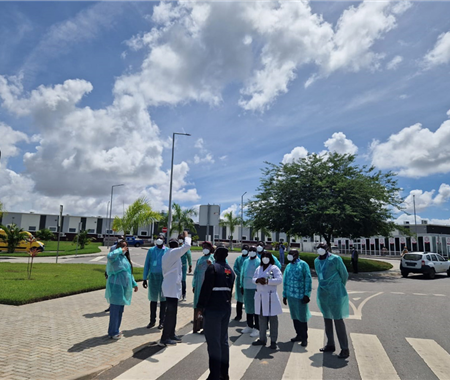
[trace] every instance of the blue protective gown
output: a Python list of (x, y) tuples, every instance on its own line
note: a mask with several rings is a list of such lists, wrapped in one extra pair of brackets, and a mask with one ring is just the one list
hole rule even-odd
[(242, 267), (240, 283), (244, 290), (244, 300), (245, 310), (247, 314), (255, 314), (254, 302), (254, 298), (256, 290), (256, 284), (253, 283), (253, 276), (256, 270), (260, 265), (260, 260), (257, 256), (254, 260), (250, 259), (245, 260)]
[(240, 277), (244, 261), (248, 259), (248, 255), (245, 256), (241, 255), (235, 260), (235, 263), (233, 268), (236, 276), (235, 285), (235, 297), (237, 301), (242, 303), (244, 302), (243, 298), (242, 289), (241, 279)]
[(314, 262), (316, 272), (318, 276), (319, 284), (317, 294), (317, 303), (324, 317), (328, 319), (339, 319), (348, 318), (349, 314), (349, 298), (345, 287), (348, 277), (348, 273), (341, 257), (333, 254), (328, 254), (327, 258), (323, 260), (316, 258)]
[(294, 320), (298, 320), (302, 322), (306, 322), (310, 319), (311, 315), (308, 304), (301, 303), (301, 301), (305, 295), (310, 298), (312, 286), (312, 280), (309, 267), (307, 263), (299, 259), (288, 264), (285, 269), (283, 277), (283, 297), (287, 299), (290, 311), (291, 318)]
[(194, 296), (193, 307), (197, 309), (197, 304), (200, 294), (206, 270), (209, 264), (206, 262), (209, 261), (213, 264), (215, 261), (213, 255), (209, 254), (210, 255), (204, 255), (197, 261), (196, 266), (194, 272), (192, 285), (194, 289)]
[(108, 275), (106, 286), (105, 297), (108, 303), (115, 305), (130, 305), (133, 291), (133, 288), (137, 286), (137, 284), (131, 272), (131, 266), (128, 260), (123, 253), (122, 248), (119, 248), (108, 253), (107, 258), (106, 271)]
[(166, 299), (161, 293), (163, 277), (162, 270), (162, 258), (165, 253), (170, 249), (164, 246), (161, 248), (154, 246), (148, 250), (144, 266), (143, 278), (148, 281), (148, 298), (150, 301), (157, 302), (159, 301), (164, 302)]
[(192, 266), (192, 259), (191, 250), (188, 250), (186, 254), (185, 254), (181, 257), (182, 265), (182, 281), (186, 281), (187, 271), (188, 264), (190, 266)]

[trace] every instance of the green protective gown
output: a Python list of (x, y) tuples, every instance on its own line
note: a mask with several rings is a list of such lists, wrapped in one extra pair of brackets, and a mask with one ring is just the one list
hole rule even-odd
[(283, 297), (287, 299), (292, 320), (298, 320), (302, 322), (306, 322), (310, 319), (311, 315), (308, 304), (303, 304), (301, 301), (305, 295), (311, 297), (312, 281), (310, 270), (308, 264), (301, 260), (297, 259), (296, 261), (288, 264), (285, 269), (283, 276)]
[(192, 259), (191, 250), (188, 250), (186, 254), (185, 254), (181, 257), (182, 265), (182, 281), (186, 281), (187, 271), (188, 265), (191, 266), (192, 266)]
[(244, 289), (244, 300), (245, 310), (247, 314), (255, 314), (255, 303), (254, 298), (256, 290), (256, 284), (253, 283), (253, 276), (256, 270), (260, 265), (260, 260), (257, 256), (255, 259), (251, 260), (250, 258), (244, 261), (242, 268), (240, 281), (241, 285)]
[(242, 292), (242, 287), (241, 280), (240, 278), (243, 264), (246, 259), (248, 259), (248, 255), (244, 256), (240, 255), (235, 261), (235, 263), (233, 268), (236, 276), (235, 285), (235, 297), (237, 301), (242, 303), (244, 302)]
[(211, 263), (215, 262), (213, 255), (211, 254), (202, 256), (197, 262), (194, 272), (192, 285), (194, 289), (194, 295), (193, 308), (197, 308), (197, 303), (200, 295), (201, 289), (203, 283), (206, 270), (209, 264), (207, 263), (208, 259)]
[(328, 254), (327, 258), (323, 260), (316, 258), (314, 262), (316, 272), (318, 276), (319, 284), (317, 292), (317, 303), (322, 313), (324, 318), (337, 320), (349, 317), (349, 298), (345, 287), (348, 277), (348, 273), (341, 257), (333, 254)]
[(133, 291), (133, 288), (137, 286), (137, 284), (131, 272), (131, 266), (128, 260), (125, 256), (121, 248), (115, 250), (108, 253), (107, 260), (106, 271), (108, 275), (106, 286), (105, 297), (108, 303), (115, 305), (130, 305)]
[(153, 302), (163, 302), (166, 300), (162, 293), (162, 284), (163, 280), (162, 267), (162, 256), (170, 249), (164, 246), (161, 248), (154, 246), (149, 249), (147, 253), (146, 260), (144, 266), (144, 271), (143, 278), (148, 280), (148, 299)]

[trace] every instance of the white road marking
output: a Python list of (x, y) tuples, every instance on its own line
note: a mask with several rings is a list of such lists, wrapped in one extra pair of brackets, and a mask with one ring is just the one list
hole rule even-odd
[(446, 297), (446, 295), (442, 294), (432, 294), (435, 296), (442, 297)]
[(362, 380), (373, 380), (386, 379), (393, 380), (400, 379), (388, 356), (376, 335), (367, 334), (351, 333), (350, 336), (352, 341), (359, 370)]
[(365, 304), (371, 299), (379, 295), (383, 294), (383, 292), (378, 292), (380, 293), (373, 294), (372, 296), (368, 297), (362, 301), (358, 307), (357, 307), (350, 301), (349, 300), (349, 304), (352, 308), (354, 312), (354, 315), (352, 315), (348, 318), (350, 319), (354, 319), (361, 320), (362, 318), (362, 310)]
[(101, 256), (97, 257), (93, 259), (90, 260), (90, 262), (96, 262), (106, 258), (105, 256)]
[(403, 295), (406, 293), (402, 292), (391, 292), (391, 294), (396, 294)]
[(202, 334), (195, 334), (189, 333), (182, 338), (183, 342), (176, 345), (167, 347), (160, 351), (133, 367), (116, 378), (118, 380), (153, 380), (158, 378), (179, 362), (190, 354), (206, 341)]
[(408, 342), (413, 348), (422, 358), (428, 366), (440, 380), (449, 379), (450, 369), (450, 355), (436, 342), (433, 340), (427, 339), (405, 338)]
[(352, 299), (356, 301), (361, 299), (361, 297), (353, 297)]
[(301, 346), (299, 342), (295, 343), (291, 352), (282, 377), (283, 380), (306, 380), (323, 379), (323, 366), (318, 367), (314, 365), (315, 363), (311, 360), (311, 356), (315, 355), (323, 345), (324, 337), (324, 331), (317, 329), (308, 329), (308, 345), (306, 348)]
[(426, 296), (428, 294), (420, 293), (411, 293), (414, 295)]

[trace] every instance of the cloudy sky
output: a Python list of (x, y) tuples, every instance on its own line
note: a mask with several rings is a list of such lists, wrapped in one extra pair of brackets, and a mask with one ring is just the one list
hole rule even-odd
[[(256, 192), (264, 162), (284, 163), (312, 152), (333, 151), (358, 154), (358, 162), (397, 172), (407, 211), (412, 212), (412, 199), (415, 194), (417, 218), (450, 225), (450, 2), (251, 2), (193, 3), (161, 2), (0, 2), (0, 199), (8, 211), (57, 213), (62, 203), (66, 214), (105, 215), (112, 184), (126, 184), (115, 190), (114, 215), (140, 196), (147, 196), (155, 210), (167, 209), (173, 132), (192, 134), (175, 138), (174, 201), (187, 208), (203, 204), (221, 204), (221, 209), (238, 211), (242, 193), (247, 201)], [(398, 213), (398, 221), (412, 220), (414, 216)]]

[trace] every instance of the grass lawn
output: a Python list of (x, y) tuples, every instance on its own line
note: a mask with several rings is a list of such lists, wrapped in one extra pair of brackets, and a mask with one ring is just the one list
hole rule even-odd
[[(105, 288), (106, 284), (104, 274), (106, 265), (80, 264), (34, 264), (31, 279), (27, 280), (27, 264), (13, 263), (0, 263), (0, 304), (19, 305), (81, 293)], [(143, 274), (143, 268), (133, 268), (135, 280), (141, 282)]]
[[(91, 243), (82, 250), (78, 247), (78, 252), (77, 250), (77, 246), (71, 242), (67, 241), (61, 241), (59, 249), (59, 256), (73, 255), (78, 254), (83, 254), (96, 253), (101, 252), (99, 247), (103, 243), (95, 242)], [(45, 241), (45, 252), (39, 253), (38, 257), (43, 257), (56, 256), (57, 245), (57, 241)], [(26, 252), (14, 253), (13, 254), (9, 253), (1, 252), (0, 256), (26, 257), (30, 256)]]

